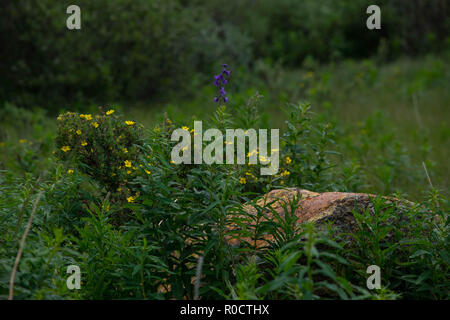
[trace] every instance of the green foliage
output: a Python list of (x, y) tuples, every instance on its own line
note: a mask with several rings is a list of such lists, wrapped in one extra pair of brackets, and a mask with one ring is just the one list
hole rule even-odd
[[(252, 89), (231, 94), (230, 104), (215, 111), (200, 100), (183, 101), (167, 109), (168, 117), (148, 109), (127, 109), (125, 118), (104, 114), (94, 115), (64, 114), (56, 121), (38, 109), (32, 112), (4, 103), (0, 111), (0, 298), (7, 298), (10, 273), (37, 194), (42, 194), (18, 269), (14, 290), (15, 299), (181, 299), (195, 297), (195, 283), (199, 283), (199, 298), (205, 299), (448, 299), (449, 248), (446, 150), (448, 133), (443, 115), (448, 105), (446, 86), (448, 75), (445, 59), (432, 57), (418, 61), (403, 60), (380, 67), (374, 60), (319, 67), (309, 60), (308, 70), (283, 70), (259, 63), (258, 76), (252, 83), (263, 86), (264, 99)], [(279, 176), (260, 177), (259, 166), (195, 165), (175, 165), (170, 162), (170, 152), (175, 143), (169, 139), (174, 128), (191, 125), (191, 120), (205, 119), (203, 128), (280, 128), (281, 135)], [(411, 207), (400, 207), (375, 197), (366, 211), (354, 210), (357, 228), (349, 235), (331, 223), (325, 228), (299, 224), (293, 213), (298, 206), (298, 198), (286, 203), (282, 215), (270, 209), (268, 203), (258, 206), (255, 201), (265, 192), (280, 187), (298, 187), (320, 191), (329, 190), (388, 194), (394, 192), (402, 199), (405, 193), (417, 203)], [(81, 291), (66, 288), (66, 267), (73, 264), (81, 266)], [(366, 290), (367, 265), (380, 265), (382, 289)], [(306, 98), (313, 103), (288, 104), (281, 113), (279, 104), (287, 100), (300, 101)], [(237, 234), (225, 226), (228, 219), (245, 228)], [(419, 114), (417, 121), (409, 104), (412, 95), (416, 96)], [(256, 216), (244, 215), (243, 202), (255, 207)], [(127, 125), (124, 119), (138, 119), (150, 129), (146, 131), (137, 124)], [(261, 222), (263, 211), (271, 211), (275, 217), (271, 221)], [(426, 164), (432, 184), (442, 190), (429, 186), (421, 161)], [(259, 242), (269, 236), (274, 238), (261, 249), (257, 249)], [(129, 175), (124, 167), (127, 159), (136, 169)], [(234, 237), (241, 241), (241, 247), (231, 247), (229, 240)], [(201, 257), (203, 261), (199, 280), (195, 275)], [(201, 94), (213, 96), (206, 87)], [(184, 113), (192, 109), (192, 119)], [(60, 149), (70, 145), (68, 153)]]
[(335, 152), (327, 149), (330, 144), (334, 143), (331, 128), (331, 124), (322, 121), (312, 122), (309, 105), (298, 105), (291, 108), (288, 113), (287, 129), (283, 137), (285, 154), (284, 161), (287, 165), (292, 163), (292, 169), (289, 175), (290, 179), (289, 183), (311, 190), (323, 191), (335, 188), (329, 175), (330, 163), (328, 155)]
[[(128, 189), (128, 181), (133, 179), (139, 171), (149, 172), (142, 163), (142, 154), (145, 148), (143, 138), (143, 127), (130, 120), (124, 121), (114, 114), (113, 109), (99, 115), (68, 113), (58, 116), (58, 134), (56, 138), (57, 157), (63, 161), (69, 161), (68, 174), (74, 174), (74, 167), (101, 183), (109, 192), (121, 191), (121, 189)], [(124, 190), (125, 196), (130, 194)]]
[[(44, 192), (16, 276), (15, 297), (21, 299), (175, 299), (193, 298), (195, 282), (199, 282), (199, 298), (204, 299), (232, 298), (238, 299), (448, 299), (448, 201), (434, 189), (427, 202), (401, 208), (381, 198), (373, 199), (367, 210), (353, 212), (357, 228), (349, 235), (332, 223), (319, 228), (311, 224), (299, 224), (294, 212), (298, 207), (298, 198), (284, 204), (283, 216), (270, 208), (270, 202), (257, 207), (255, 197), (284, 183), (288, 187), (313, 187), (318, 190), (341, 187), (342, 181), (355, 181), (358, 170), (356, 164), (342, 175), (348, 179), (334, 181), (339, 171), (327, 169), (333, 158), (328, 158), (327, 143), (330, 129), (320, 117), (315, 116), (306, 105), (292, 105), (287, 109), (288, 125), (281, 147), (284, 170), (290, 170), (290, 175), (272, 178), (254, 176), (260, 184), (240, 183), (248, 169), (224, 165), (175, 165), (170, 162), (170, 151), (174, 144), (170, 138), (172, 130), (182, 125), (166, 118), (144, 136), (138, 124), (129, 125), (113, 114), (93, 116), (70, 113), (59, 116), (56, 148), (70, 146), (71, 151), (58, 151), (58, 157), (78, 168), (70, 175), (65, 164), (56, 164), (38, 179), (29, 174), (26, 178), (0, 171), (0, 296), (5, 297), (8, 291), (9, 277), (20, 239), (37, 193)], [(101, 169), (101, 162), (118, 164), (131, 154), (138, 160), (151, 159), (144, 167), (152, 174), (147, 174), (142, 170), (127, 179), (127, 187), (134, 193), (130, 202), (108, 190), (112, 184), (106, 176), (118, 171), (114, 169)], [(208, 124), (219, 128), (252, 123), (256, 128), (262, 124), (255, 104), (249, 103), (233, 117), (221, 106)], [(382, 290), (366, 290), (366, 267), (373, 264), (380, 266), (382, 273)], [(67, 265), (77, 264), (82, 272), (81, 290), (68, 290), (65, 284)], [(238, 234), (226, 226), (229, 219), (241, 226), (247, 226)], [(243, 202), (256, 208), (256, 216), (245, 215)], [(81, 140), (93, 146), (97, 156), (89, 157)], [(270, 210), (275, 217), (269, 221), (261, 222), (262, 212)], [(262, 249), (257, 244), (268, 235), (273, 237)], [(234, 237), (242, 241), (240, 247), (231, 246), (229, 240)], [(201, 256), (202, 262), (199, 280), (195, 275)], [(105, 179), (93, 174), (90, 167), (104, 174)], [(124, 136), (124, 142), (116, 141), (118, 135)], [(126, 177), (116, 173), (115, 179)], [(125, 146), (129, 153), (122, 154)]]
[[(313, 225), (303, 225), (301, 230), (294, 239), (277, 240), (263, 253), (237, 267), (236, 284), (231, 290), (231, 297), (242, 299), (307, 299), (328, 298), (351, 299), (448, 299), (448, 273), (449, 263), (448, 212), (424, 205), (401, 209), (381, 198), (374, 199), (367, 211), (353, 213), (359, 226), (351, 234), (345, 234), (332, 224), (325, 230), (314, 230)], [(369, 292), (364, 286), (367, 278), (366, 267), (375, 264), (381, 268), (382, 288), (378, 291)], [(281, 222), (274, 222), (279, 228)], [(286, 215), (292, 210), (285, 210)]]

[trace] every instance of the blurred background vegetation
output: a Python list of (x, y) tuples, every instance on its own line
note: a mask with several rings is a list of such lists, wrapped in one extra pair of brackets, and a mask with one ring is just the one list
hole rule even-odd
[[(447, 0), (381, 0), (376, 2), (381, 9), (381, 30), (367, 30), (366, 25), (366, 8), (374, 1), (290, 0), (229, 1), (171, 0), (80, 0), (75, 3), (81, 7), (82, 30), (70, 32), (66, 27), (66, 9), (73, 1), (22, 1), (4, 0), (0, 16), (0, 37), (5, 45), (0, 47), (0, 122), (0, 143), (17, 146), (20, 139), (39, 140), (54, 136), (54, 116), (63, 111), (93, 111), (99, 106), (112, 106), (148, 126), (161, 120), (164, 111), (177, 120), (203, 119), (214, 111), (212, 76), (217, 73), (221, 63), (228, 63), (233, 71), (229, 89), (230, 107), (244, 103), (257, 92), (264, 96), (261, 114), (267, 126), (284, 128), (279, 112), (287, 103), (310, 102), (314, 111), (338, 127), (337, 143), (344, 158), (366, 174), (364, 191), (386, 193), (401, 191), (416, 197), (428, 185), (421, 162), (427, 163), (432, 179), (441, 188), (448, 191), (449, 107), (450, 6)], [(2, 167), (15, 166), (12, 160), (3, 155)], [(52, 147), (36, 150), (41, 155)]]
[(300, 68), (317, 63), (336, 62), (351, 58), (358, 59), (373, 57), (387, 61), (404, 54), (415, 55), (439, 50), (449, 46), (450, 6), (446, 0), (385, 0), (376, 2), (382, 9), (382, 29), (370, 32), (366, 27), (366, 8), (374, 1), (362, 0), (343, 1), (289, 0), (230, 1), (140, 0), (80, 0), (75, 3), (81, 7), (82, 31), (68, 31), (64, 24), (67, 18), (66, 9), (74, 1), (19, 1), (7, 0), (3, 2), (0, 31), (4, 39), (1, 53), (2, 59), (1, 98), (25, 107), (40, 106), (44, 108), (70, 108), (90, 101), (96, 104), (123, 101), (141, 101), (146, 103), (157, 98), (165, 98), (170, 91), (184, 95), (194, 94), (199, 86), (208, 82), (220, 63), (224, 62), (244, 72), (251, 72), (260, 64), (288, 68)]

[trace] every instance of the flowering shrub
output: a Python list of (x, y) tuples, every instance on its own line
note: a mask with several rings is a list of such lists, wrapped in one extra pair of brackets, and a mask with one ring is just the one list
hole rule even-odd
[(67, 162), (68, 169), (67, 173), (72, 174), (77, 170), (90, 176), (95, 180), (101, 183), (108, 191), (123, 193), (132, 202), (136, 198), (130, 192), (128, 185), (131, 180), (140, 173), (149, 174), (148, 165), (142, 159), (141, 152), (144, 147), (143, 132), (143, 127), (132, 120), (123, 120), (115, 114), (115, 110), (110, 110), (97, 115), (73, 113), (69, 112), (58, 116), (58, 132), (56, 140), (57, 149), (56, 154), (59, 159)]

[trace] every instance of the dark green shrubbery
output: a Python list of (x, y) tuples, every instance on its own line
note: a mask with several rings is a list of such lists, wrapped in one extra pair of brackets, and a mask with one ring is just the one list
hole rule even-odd
[(242, 67), (243, 73), (263, 62), (292, 67), (311, 66), (320, 61), (333, 61), (350, 58), (365, 58), (377, 55), (382, 59), (394, 57), (404, 52), (413, 54), (436, 51), (448, 46), (449, 25), (449, 7), (444, 0), (425, 2), (418, 0), (384, 0), (377, 3), (382, 8), (382, 30), (370, 31), (365, 28), (366, 8), (373, 2), (366, 0), (343, 1), (323, 0), (266, 0), (248, 3), (237, 0), (227, 1), (226, 6), (223, 1), (139, 0), (79, 0), (76, 4), (81, 7), (82, 27), (81, 31), (68, 31), (65, 24), (67, 18), (66, 9), (72, 1), (34, 0), (4, 0), (0, 14), (0, 36), (7, 45), (0, 48), (1, 63), (0, 100), (13, 102), (24, 107), (40, 106), (51, 109), (80, 107), (90, 102), (105, 104), (119, 101), (144, 101), (173, 92), (191, 94), (202, 84), (219, 59)]
[[(212, 299), (224, 298), (247, 299), (395, 299), (403, 298), (448, 299), (448, 202), (436, 191), (429, 196), (429, 201), (401, 210), (382, 198), (373, 199), (371, 210), (354, 212), (358, 227), (352, 234), (346, 234), (332, 224), (322, 229), (310, 224), (299, 225), (291, 210), (285, 210), (285, 219), (278, 216), (268, 223), (257, 223), (244, 229), (239, 236), (251, 240), (238, 248), (230, 246), (227, 239), (236, 235), (225, 227), (229, 218), (242, 225), (251, 217), (235, 215), (243, 212), (242, 203), (251, 203), (259, 213), (269, 208), (256, 206), (254, 199), (268, 190), (284, 186), (336, 190), (350, 188), (358, 171), (342, 173), (335, 167), (330, 169), (330, 163), (334, 163), (325, 140), (333, 131), (326, 122), (312, 114), (307, 105), (292, 106), (286, 111), (289, 119), (280, 150), (283, 161), (281, 171), (291, 173), (276, 177), (261, 177), (253, 170), (254, 179), (247, 176), (248, 166), (216, 165), (175, 165), (170, 162), (170, 152), (175, 143), (170, 140), (172, 130), (190, 123), (176, 123), (167, 118), (153, 129), (144, 132), (137, 123), (126, 123), (116, 114), (82, 115), (69, 113), (60, 116), (56, 155), (65, 162), (53, 165), (38, 181), (35, 177), (19, 178), (3, 170), (0, 175), (0, 295), (7, 295), (9, 276), (17, 251), (17, 245), (38, 193), (42, 195), (19, 267), (14, 290), (16, 298), (133, 299), (191, 298)], [(259, 127), (257, 105), (250, 103), (246, 107), (227, 110), (235, 116), (230, 117), (222, 106), (207, 125), (219, 128), (244, 124), (250, 121), (255, 128)], [(381, 267), (382, 274), (382, 290), (369, 291), (366, 287), (366, 267), (375, 264)], [(67, 290), (65, 268), (72, 264), (78, 265), (82, 272), (81, 290)], [(146, 162), (144, 169), (137, 166), (132, 175), (117, 167), (125, 160)], [(275, 237), (266, 248), (256, 250), (255, 243), (268, 233)], [(117, 185), (128, 188), (127, 197), (117, 196), (114, 189)], [(285, 208), (295, 209), (299, 204), (294, 198)], [(200, 279), (194, 277), (201, 262)], [(117, 141), (118, 135), (124, 135), (124, 142)], [(95, 175), (92, 167), (102, 174)]]

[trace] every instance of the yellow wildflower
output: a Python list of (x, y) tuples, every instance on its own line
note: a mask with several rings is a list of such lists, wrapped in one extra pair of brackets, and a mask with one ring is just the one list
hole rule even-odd
[(87, 144), (87, 142), (86, 141), (82, 141), (81, 144), (82, 146), (86, 146)]
[(92, 125), (96, 128), (98, 128), (99, 124), (97, 122), (93, 122)]
[(246, 182), (246, 178), (241, 177), (239, 181), (241, 184), (246, 184), (247, 180)]
[(285, 160), (286, 164), (290, 164), (292, 161), (292, 160), (288, 155)]
[(23, 144), (27, 142), (27, 140), (25, 139), (21, 139), (20, 138), (19, 143)]
[(128, 149), (127, 148), (123, 148), (123, 152), (126, 153), (128, 153)]
[(127, 160), (124, 161), (125, 167), (131, 168), (132, 166), (131, 161)]
[(87, 120), (92, 120), (92, 115), (90, 114), (84, 115), (86, 114), (80, 114), (80, 118), (84, 119), (83, 118)]
[(149, 170), (145, 169), (145, 171), (149, 176), (151, 173)]
[(125, 123), (129, 126), (131, 126), (135, 124), (135, 122), (131, 121), (125, 121)]
[(189, 131), (189, 127), (185, 126), (183, 126), (182, 129), (188, 131)]
[(131, 170), (127, 170), (127, 174), (129, 175), (133, 172)]
[(81, 135), (82, 133), (82, 131), (78, 129), (77, 132), (76, 130), (77, 135)]
[(133, 203), (137, 197), (137, 196), (134, 197), (132, 196), (128, 197), (127, 196), (127, 200), (129, 203)]
[(60, 149), (64, 152), (67, 152), (71, 150), (70, 146), (64, 146)]
[(108, 111), (107, 110), (106, 115), (110, 115), (114, 113), (116, 111), (112, 109)]
[(289, 176), (290, 174), (291, 173), (287, 170), (286, 170), (282, 172), (281, 175), (282, 176)]
[(74, 170), (70, 169), (66, 172), (70, 175), (74, 173)]

